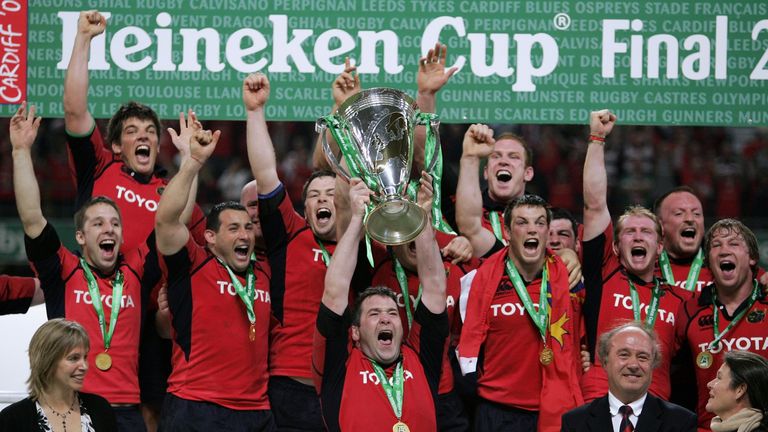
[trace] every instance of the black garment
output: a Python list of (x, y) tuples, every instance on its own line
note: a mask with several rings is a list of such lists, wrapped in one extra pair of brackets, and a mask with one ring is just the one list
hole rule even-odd
[(311, 431), (321, 432), (326, 429), (315, 425), (323, 425), (322, 413), (320, 405), (320, 400), (314, 387), (307, 385), (285, 376), (271, 376), (269, 380), (268, 393), (270, 401), (270, 407), (276, 423), (278, 432)]
[[(43, 430), (37, 422), (38, 415), (35, 401), (28, 397), (7, 407), (0, 412), (0, 431), (28, 432), (42, 432)], [(90, 416), (95, 432), (117, 432), (117, 426), (114, 412), (106, 400), (100, 396), (86, 393), (79, 393), (81, 404), (81, 412), (86, 412)]]
[[(648, 393), (634, 430), (641, 431), (674, 432), (695, 432), (697, 428), (697, 419), (694, 413), (682, 407), (665, 401)], [(613, 427), (611, 419), (608, 399), (607, 395), (574, 409), (563, 415), (561, 432), (612, 431)]]
[(477, 432), (521, 432), (536, 431), (538, 422), (539, 411), (530, 411), (503, 405), (482, 398), (478, 398), (479, 400), (475, 417), (474, 430)]
[(173, 394), (168, 394), (165, 399), (163, 409), (164, 413), (159, 428), (159, 432), (199, 432), (219, 431), (230, 432), (273, 432), (277, 430), (270, 410), (246, 410), (240, 411), (224, 407), (214, 403), (188, 400), (177, 397)]

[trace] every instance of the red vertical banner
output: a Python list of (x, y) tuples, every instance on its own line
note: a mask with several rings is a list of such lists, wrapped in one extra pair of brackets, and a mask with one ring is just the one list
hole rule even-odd
[(28, 22), (27, 0), (0, 0), (0, 104), (18, 104), (25, 100), (27, 95), (27, 56)]

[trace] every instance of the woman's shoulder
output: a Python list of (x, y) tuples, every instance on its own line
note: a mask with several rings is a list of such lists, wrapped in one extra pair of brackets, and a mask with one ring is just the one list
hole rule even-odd
[(6, 429), (15, 425), (17, 426), (26, 422), (29, 422), (34, 415), (35, 411), (35, 405), (31, 398), (27, 397), (4, 408), (0, 413), (0, 430), (16, 430), (14, 429)]

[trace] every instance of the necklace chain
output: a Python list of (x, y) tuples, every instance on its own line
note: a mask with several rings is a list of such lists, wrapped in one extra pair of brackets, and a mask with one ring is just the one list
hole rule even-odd
[(74, 409), (75, 403), (78, 399), (77, 393), (75, 395), (72, 402), (66, 413), (61, 414), (63, 413), (57, 412), (46, 400), (46, 404), (51, 412), (56, 416), (62, 419), (63, 431), (66, 432), (67, 430), (67, 419)]

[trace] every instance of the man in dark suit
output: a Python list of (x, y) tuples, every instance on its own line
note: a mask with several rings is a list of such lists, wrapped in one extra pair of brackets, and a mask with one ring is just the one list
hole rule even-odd
[(562, 432), (600, 431), (629, 432), (659, 431), (663, 432), (696, 431), (696, 417), (694, 413), (682, 407), (667, 402), (648, 393), (654, 368), (660, 363), (661, 355), (656, 335), (653, 330), (638, 322), (633, 322), (616, 327), (600, 336), (598, 354), (607, 373), (609, 384), (609, 391), (607, 395), (568, 412), (562, 418)]

